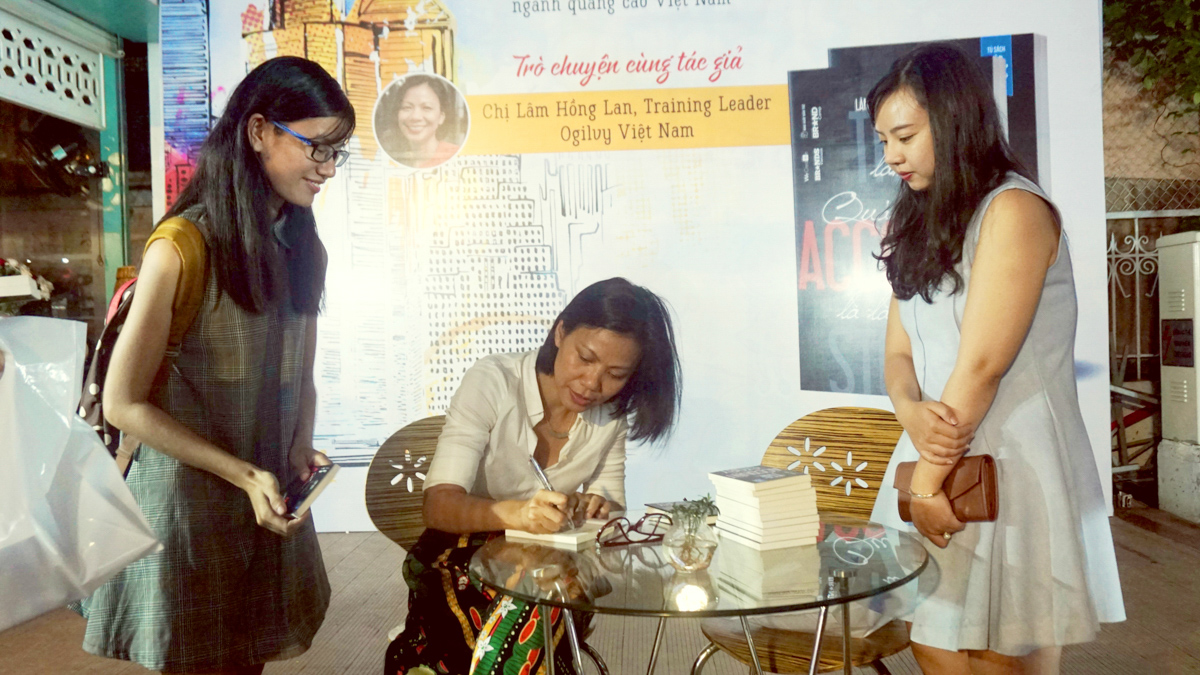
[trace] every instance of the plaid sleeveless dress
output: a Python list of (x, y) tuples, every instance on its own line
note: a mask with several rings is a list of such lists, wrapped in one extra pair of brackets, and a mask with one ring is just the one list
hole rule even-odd
[[(164, 544), (163, 550), (132, 564), (82, 602), (80, 610), (88, 621), (83, 648), (96, 655), (130, 660), (156, 671), (216, 670), (294, 657), (306, 651), (323, 621), (331, 591), (312, 522), (287, 539), (258, 526), (247, 494), (215, 475), (187, 466), (143, 443), (136, 453), (126, 482), (150, 524)], [(168, 354), (151, 400), (187, 428), (247, 462), (273, 472), (284, 487), (294, 478), (288, 456), (297, 424), (307, 321), (316, 319), (296, 313), (287, 297), (259, 314), (247, 312), (218, 290), (214, 274), (208, 274), (203, 305), (174, 358)], [(199, 212), (183, 215), (196, 223)]]

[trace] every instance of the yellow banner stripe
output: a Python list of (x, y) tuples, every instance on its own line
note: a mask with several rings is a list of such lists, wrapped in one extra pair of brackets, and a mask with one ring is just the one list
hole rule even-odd
[(786, 85), (734, 87), (467, 96), (471, 117), (470, 135), (461, 154), (508, 154), (784, 145), (790, 143), (789, 109)]

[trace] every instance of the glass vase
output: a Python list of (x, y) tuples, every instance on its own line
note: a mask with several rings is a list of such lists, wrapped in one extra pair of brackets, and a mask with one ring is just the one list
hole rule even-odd
[(680, 571), (691, 572), (706, 569), (711, 563), (718, 542), (715, 532), (707, 523), (704, 516), (689, 515), (673, 516), (673, 523), (664, 535), (662, 547), (671, 565)]

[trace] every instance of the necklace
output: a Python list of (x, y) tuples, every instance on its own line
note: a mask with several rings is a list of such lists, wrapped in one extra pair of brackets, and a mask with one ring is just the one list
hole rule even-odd
[(548, 434), (554, 438), (561, 439), (565, 439), (569, 438), (569, 427), (567, 432), (559, 432), (554, 429), (548, 417), (545, 421), (545, 429)]
[(545, 428), (548, 434), (555, 438), (560, 439), (565, 439), (569, 438), (569, 433), (560, 433), (551, 428), (548, 423)]

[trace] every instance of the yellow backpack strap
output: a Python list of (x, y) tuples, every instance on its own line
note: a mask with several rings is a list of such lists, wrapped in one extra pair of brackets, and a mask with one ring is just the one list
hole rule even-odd
[(182, 217), (173, 217), (160, 223), (147, 240), (146, 251), (156, 240), (163, 239), (170, 241), (180, 256), (182, 265), (173, 301), (173, 312), (168, 341), (169, 348), (177, 348), (203, 304), (207, 266), (206, 246), (202, 235), (194, 223)]

